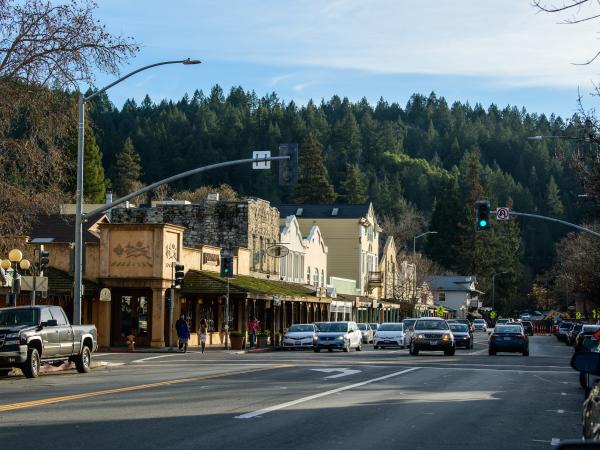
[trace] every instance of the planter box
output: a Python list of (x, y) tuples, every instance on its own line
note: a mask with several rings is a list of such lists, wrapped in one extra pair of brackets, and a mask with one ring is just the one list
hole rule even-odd
[(259, 336), (257, 337), (258, 341), (258, 347), (261, 348), (266, 348), (268, 345), (269, 337), (267, 336)]
[(241, 336), (229, 336), (230, 341), (231, 349), (236, 350), (241, 350), (242, 348), (244, 338)]

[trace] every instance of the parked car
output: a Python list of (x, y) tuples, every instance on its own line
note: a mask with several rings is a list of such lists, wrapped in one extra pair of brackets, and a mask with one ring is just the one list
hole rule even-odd
[[(600, 383), (595, 382), (590, 388), (586, 399), (583, 404), (582, 425), (582, 437), (586, 440), (591, 440), (595, 441), (600, 440)], [(574, 354), (571, 360), (571, 366), (585, 376), (600, 376), (600, 353), (596, 352), (581, 352)]]
[(71, 326), (64, 312), (61, 307), (40, 305), (36, 306), (16, 307), (0, 309), (0, 369), (20, 368), (26, 377), (33, 378), (38, 377), (42, 362), (73, 361), (79, 373), (89, 372), (91, 364), (92, 354), (97, 348), (97, 331), (95, 325), (87, 325)]
[(531, 317), (529, 313), (522, 313), (520, 317), (522, 321), (530, 321), (531, 319)]
[(374, 332), (369, 325), (370, 324), (362, 323), (358, 323), (357, 325), (360, 331), (361, 331), (363, 343), (372, 343), (373, 341), (374, 336)]
[(529, 321), (523, 321), (522, 324), (524, 330), (526, 335), (528, 336), (532, 336), (534, 335), (534, 331), (533, 324)]
[(489, 339), (489, 355), (493, 356), (497, 354), (497, 352), (521, 352), (525, 357), (529, 355), (529, 344), (528, 339), (523, 330), (522, 326), (515, 324), (508, 324), (504, 325), (497, 325)]
[(362, 351), (362, 335), (356, 323), (351, 322), (330, 322), (320, 324), (314, 347), (314, 352), (320, 352), (321, 348), (330, 351), (338, 349), (348, 352), (354, 347), (357, 351)]
[[(588, 351), (597, 344), (598, 341), (599, 340), (593, 337), (594, 333), (600, 330), (600, 325), (588, 325), (584, 325), (579, 333), (575, 339), (574, 347), (574, 351), (577, 353), (583, 351)], [(594, 341), (593, 343), (588, 341)]]
[(381, 324), (375, 323), (369, 323), (369, 325), (373, 332), (375, 335), (375, 333), (380, 325)]
[(315, 324), (292, 324), (284, 334), (282, 339), (283, 349), (294, 348), (312, 348), (314, 345), (317, 338), (317, 334), (318, 330)]
[(567, 346), (571, 346), (574, 345), (577, 336), (581, 331), (583, 327), (583, 323), (577, 322), (579, 323), (573, 323), (566, 335), (566, 337), (565, 342)]
[(473, 349), (473, 335), (469, 331), (468, 326), (462, 323), (448, 323), (449, 327), (453, 334), (456, 347), (463, 347), (467, 349)]
[(416, 356), (422, 350), (444, 351), (445, 356), (451, 356), (455, 354), (455, 344), (454, 337), (446, 321), (442, 318), (428, 317), (418, 319), (415, 323), (412, 338), (410, 345), (410, 354)]
[(487, 330), (487, 324), (485, 320), (483, 319), (475, 319), (473, 323), (474, 332), (475, 331), (481, 331), (486, 332)]
[(396, 347), (407, 348), (410, 344), (410, 333), (405, 328), (404, 323), (385, 323), (381, 324), (374, 337), (374, 349), (390, 347)]

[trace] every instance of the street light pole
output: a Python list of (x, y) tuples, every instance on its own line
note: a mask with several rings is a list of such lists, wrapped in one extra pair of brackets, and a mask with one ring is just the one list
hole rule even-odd
[(85, 107), (85, 103), (93, 99), (117, 84), (138, 73), (145, 70), (162, 65), (177, 64), (191, 65), (200, 64), (200, 60), (192, 60), (188, 58), (184, 60), (168, 61), (148, 65), (131, 72), (88, 96), (87, 97), (80, 93), (78, 101), (78, 139), (76, 197), (75, 226), (75, 251), (73, 303), (73, 322), (76, 326), (81, 324), (82, 271), (82, 262), (83, 250), (82, 241), (83, 229), (82, 225), (83, 217), (82, 211), (83, 205), (84, 147)]
[(416, 240), (421, 237), (425, 236), (429, 234), (438, 234), (438, 232), (436, 231), (428, 231), (426, 232), (413, 237), (413, 265), (414, 269), (413, 274), (413, 298), (416, 298), (417, 282), (416, 276), (417, 278), (416, 265)]
[(494, 310), (495, 306), (495, 277), (501, 275), (510, 273), (508, 272), (500, 272), (498, 273), (494, 273), (492, 277), (492, 310)]

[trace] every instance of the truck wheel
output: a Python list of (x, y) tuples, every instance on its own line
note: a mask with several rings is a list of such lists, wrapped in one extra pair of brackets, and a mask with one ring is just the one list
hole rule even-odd
[(80, 373), (87, 373), (90, 371), (91, 361), (91, 352), (88, 346), (84, 346), (81, 353), (74, 358), (74, 363), (75, 361), (77, 371)]
[(40, 358), (38, 350), (34, 348), (30, 348), (28, 351), (28, 356), (26, 361), (21, 367), (24, 374), (27, 378), (38, 378), (41, 365)]

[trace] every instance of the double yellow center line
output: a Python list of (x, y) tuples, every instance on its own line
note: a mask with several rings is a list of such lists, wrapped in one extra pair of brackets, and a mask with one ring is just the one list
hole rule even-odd
[(287, 365), (270, 366), (272, 367), (249, 369), (232, 372), (227, 372), (195, 377), (177, 379), (153, 383), (117, 388), (96, 391), (78, 394), (69, 395), (16, 403), (0, 405), (0, 412), (12, 411), (22, 409), (83, 399), (107, 395), (123, 393), (155, 388), (211, 379), (245, 374), (270, 370), (280, 368), (290, 367)]

